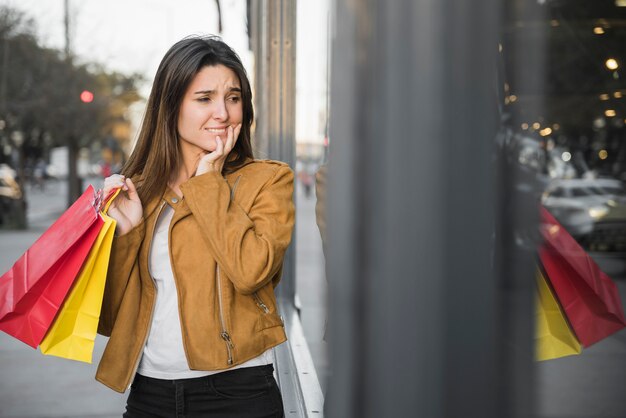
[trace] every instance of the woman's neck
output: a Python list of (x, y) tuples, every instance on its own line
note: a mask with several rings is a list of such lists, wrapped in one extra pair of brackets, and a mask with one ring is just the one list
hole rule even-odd
[(169, 187), (173, 190), (180, 196), (182, 196), (182, 192), (180, 189), (180, 185), (194, 176), (200, 160), (205, 154), (202, 150), (191, 150), (183, 148), (181, 154), (181, 162), (176, 177), (169, 181)]

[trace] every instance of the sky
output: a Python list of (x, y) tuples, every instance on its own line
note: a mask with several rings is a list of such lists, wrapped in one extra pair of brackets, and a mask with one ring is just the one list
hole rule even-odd
[[(128, 74), (137, 73), (144, 75), (147, 81), (139, 90), (144, 97), (148, 96), (151, 82), (161, 59), (170, 46), (184, 37), (193, 34), (217, 34), (217, 9), (214, 0), (69, 0), (71, 50), (78, 60), (103, 64), (108, 69)], [(298, 1), (297, 38), (296, 92), (296, 135), (298, 142), (322, 142), (326, 117), (327, 67), (326, 63), (328, 6), (330, 0)], [(44, 46), (61, 49), (65, 48), (64, 0), (0, 0), (0, 5), (7, 5), (24, 11), (36, 21), (36, 33)], [(246, 0), (221, 0), (223, 21), (222, 38), (240, 55), (251, 79), (253, 75), (254, 58), (252, 52), (248, 50), (248, 39), (246, 31)], [(139, 117), (143, 110), (143, 104), (133, 110)]]
[[(217, 12), (214, 0), (184, 0), (176, 2), (165, 0), (69, 0), (71, 50), (80, 59), (102, 63), (109, 69), (126, 73), (139, 72), (151, 78), (155, 73), (161, 58), (172, 44), (189, 34), (217, 34)], [(63, 49), (65, 45), (64, 0), (0, 0), (0, 4), (5, 4), (24, 11), (37, 22), (37, 34), (45, 46)], [(245, 0), (222, 0), (222, 11), (224, 23), (223, 39), (236, 50), (249, 66), (248, 45), (245, 24)]]

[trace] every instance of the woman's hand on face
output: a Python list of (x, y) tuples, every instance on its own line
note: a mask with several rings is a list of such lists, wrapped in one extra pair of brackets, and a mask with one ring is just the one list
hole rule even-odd
[(215, 151), (205, 154), (200, 160), (195, 175), (200, 175), (209, 172), (216, 172), (221, 173), (225, 162), (229, 154), (234, 147), (240, 132), (242, 124), (241, 123), (234, 127), (229, 126), (227, 132), (227, 137), (225, 142), (218, 136), (216, 139), (217, 146)]
[(141, 201), (132, 180), (121, 175), (116, 174), (106, 178), (104, 181), (103, 195), (107, 196), (112, 190), (120, 188), (127, 193), (120, 193), (111, 204), (107, 212), (109, 216), (116, 220), (117, 224), (116, 229), (116, 235), (120, 236), (126, 234), (141, 222), (143, 214), (143, 210)]

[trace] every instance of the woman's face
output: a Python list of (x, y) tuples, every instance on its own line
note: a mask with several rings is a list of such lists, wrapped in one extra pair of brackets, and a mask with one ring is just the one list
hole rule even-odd
[(222, 65), (203, 67), (196, 75), (190, 84), (183, 98), (178, 118), (178, 132), (180, 139), (181, 150), (197, 153), (210, 152), (216, 150), (216, 136), (226, 143), (228, 127), (237, 125), (242, 122), (243, 114), (242, 96), (240, 83), (236, 74), (230, 69)]

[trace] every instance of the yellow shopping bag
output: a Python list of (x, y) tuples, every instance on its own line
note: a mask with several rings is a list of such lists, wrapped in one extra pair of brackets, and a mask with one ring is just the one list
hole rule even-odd
[(91, 363), (93, 351), (101, 309), (110, 255), (116, 223), (114, 219), (106, 215), (110, 202), (117, 196), (117, 191), (109, 200), (101, 214), (104, 224), (74, 284), (40, 346), (41, 352), (46, 355), (51, 355), (64, 358)]
[(559, 358), (571, 355), (576, 355), (581, 353), (581, 346), (566, 320), (558, 301), (549, 286), (544, 275), (538, 270), (537, 279), (538, 293), (536, 307), (536, 327), (535, 342), (536, 348), (535, 357), (537, 361)]

